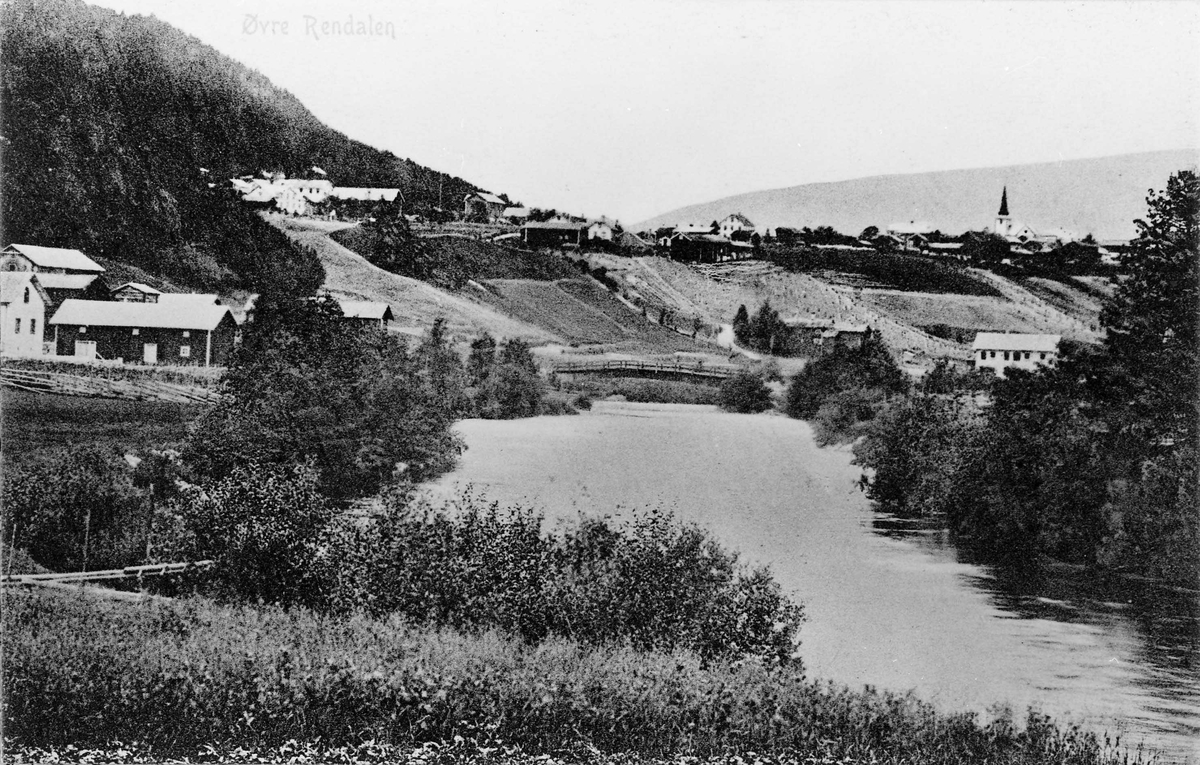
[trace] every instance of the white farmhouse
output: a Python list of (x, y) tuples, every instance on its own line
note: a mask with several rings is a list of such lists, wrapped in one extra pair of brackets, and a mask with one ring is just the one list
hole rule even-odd
[(727, 238), (732, 239), (734, 234), (743, 231), (754, 232), (754, 224), (745, 216), (740, 213), (734, 213), (729, 215), (720, 222), (718, 231), (720, 236)]
[(978, 332), (973, 344), (973, 353), (976, 370), (992, 369), (998, 377), (1004, 377), (1006, 370), (1012, 368), (1033, 371), (1041, 367), (1055, 364), (1059, 354), (1058, 347), (1061, 340), (1061, 335)]
[(43, 351), (43, 334), (45, 330), (45, 313), (48, 300), (47, 294), (41, 285), (35, 272), (31, 271), (0, 272), (0, 353), (11, 356), (41, 356)]

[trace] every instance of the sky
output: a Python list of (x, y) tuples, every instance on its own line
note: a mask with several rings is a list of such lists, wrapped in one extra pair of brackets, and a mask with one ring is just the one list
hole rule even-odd
[[(342, 0), (96, 0), (96, 5), (160, 18), (263, 74), (298, 97), (320, 120), (349, 136), (531, 205), (634, 223), (678, 207), (749, 191), (879, 175), (1028, 163), (1200, 146), (1200, 2), (1075, 2), (687, 0), (544, 1)], [(338, 32), (349, 25), (370, 35)]]

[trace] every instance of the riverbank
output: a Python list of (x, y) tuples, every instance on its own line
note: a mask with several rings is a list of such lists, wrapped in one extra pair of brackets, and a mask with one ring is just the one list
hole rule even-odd
[(916, 527), (899, 530), (873, 511), (857, 485), (860, 473), (847, 449), (816, 447), (808, 424), (777, 415), (733, 415), (708, 407), (599, 402), (579, 417), (498, 422), (467, 420), (455, 426), (468, 445), (458, 469), (437, 482), (441, 492), (469, 484), (503, 504), (522, 504), (547, 513), (549, 523), (586, 513), (619, 515), (657, 504), (673, 509), (681, 520), (698, 523), (753, 563), (769, 564), (774, 578), (804, 604), (808, 619), (801, 631), (801, 650), (809, 675), (860, 688), (868, 685), (900, 692), (912, 690), (944, 711), (968, 710), (986, 717), (996, 707), (1038, 708), (1056, 718), (1135, 745), (1141, 742), (1167, 752), (1166, 761), (1200, 762), (1200, 678), (1197, 674), (1197, 611), (1178, 601), (1161, 609), (1129, 602), (1125, 596), (1078, 586), (1048, 571), (1038, 580), (1010, 581), (1000, 569), (966, 561), (939, 531)]
[(93, 761), (321, 761), (380, 762), (407, 759), (446, 762), (508, 761), (661, 762), (854, 763), (1117, 763), (1119, 753), (1081, 731), (1059, 728), (1036, 714), (1020, 725), (1003, 718), (982, 726), (970, 715), (946, 715), (911, 696), (848, 689), (749, 661), (705, 665), (691, 652), (643, 652), (620, 646), (587, 647), (560, 639), (531, 644), (493, 632), (479, 635), (405, 625), (397, 620), (323, 616), (300, 609), (221, 606), (202, 600), (134, 604), (101, 600), (83, 593), (6, 592), (4, 643), (7, 754), (15, 761), (87, 761), (79, 754), (91, 751)]

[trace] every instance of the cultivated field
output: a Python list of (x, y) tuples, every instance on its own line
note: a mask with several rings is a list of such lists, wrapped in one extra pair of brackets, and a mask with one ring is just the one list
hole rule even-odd
[(712, 350), (713, 346), (678, 334), (653, 323), (588, 279), (576, 278), (553, 282), (526, 280), (488, 280), (479, 291), (482, 298), (498, 309), (522, 321), (542, 327), (562, 337), (570, 344), (596, 346), (595, 350), (620, 352), (660, 354), (681, 351)]

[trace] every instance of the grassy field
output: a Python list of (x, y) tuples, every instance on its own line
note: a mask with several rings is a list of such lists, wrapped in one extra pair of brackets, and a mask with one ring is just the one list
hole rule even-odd
[(983, 727), (970, 715), (946, 715), (912, 697), (846, 689), (750, 661), (703, 665), (690, 653), (639, 652), (623, 646), (586, 647), (556, 638), (533, 646), (497, 633), (469, 635), (447, 630), (416, 629), (396, 620), (321, 616), (302, 610), (217, 606), (202, 600), (138, 604), (104, 601), (78, 593), (17, 592), (8, 596), (4, 613), (5, 713), (9, 753), (89, 749), (136, 751), (155, 761), (185, 757), (219, 758), (241, 748), (281, 762), (308, 746), (376, 754), (368, 759), (398, 761), (415, 749), (458, 748), (464, 763), (516, 753), (594, 762), (614, 756), (731, 758), (728, 762), (847, 763), (1060, 763), (1067, 765), (1116, 762), (1116, 755), (1082, 732), (1058, 729), (1047, 719), (1032, 714), (1023, 728), (1004, 718)]
[(206, 409), (205, 405), (73, 397), (34, 393), (3, 387), (0, 391), (1, 437), (4, 463), (13, 466), (51, 450), (89, 446), (97, 446), (120, 453), (144, 451), (148, 448), (180, 443), (186, 438), (188, 425)]
[(605, 289), (588, 279), (580, 277), (552, 282), (525, 280), (491, 280), (486, 283), (488, 293), (482, 297), (500, 310), (523, 321), (545, 328), (572, 344), (598, 346), (603, 350), (645, 353), (670, 353), (676, 351), (712, 350), (712, 346), (660, 327), (622, 303)]

